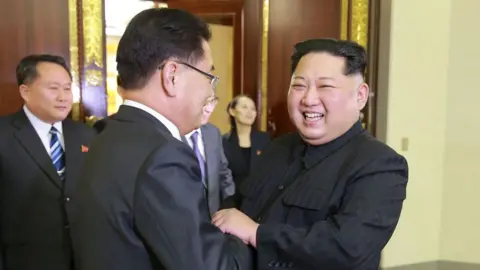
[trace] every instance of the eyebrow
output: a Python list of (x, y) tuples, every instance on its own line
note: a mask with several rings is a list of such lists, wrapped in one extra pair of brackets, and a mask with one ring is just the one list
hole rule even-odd
[(49, 85), (60, 85), (58, 86), (63, 85), (68, 85), (73, 83), (71, 81), (67, 82), (62, 82), (64, 83), (58, 82), (47, 81), (46, 84)]
[(318, 76), (317, 80), (336, 80), (332, 77), (328, 77), (323, 76), (319, 77)]

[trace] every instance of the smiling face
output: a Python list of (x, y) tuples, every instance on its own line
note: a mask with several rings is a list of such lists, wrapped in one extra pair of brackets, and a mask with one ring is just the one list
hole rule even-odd
[(161, 74), (164, 88), (170, 98), (167, 102), (171, 108), (169, 117), (179, 129), (181, 134), (186, 134), (199, 127), (203, 124), (205, 111), (205, 106), (207, 106), (211, 97), (215, 94), (214, 90), (215, 85), (212, 84), (211, 73), (214, 69), (213, 60), (208, 42), (203, 41), (203, 49), (204, 53), (202, 57), (198, 59), (195, 64), (189, 64), (185, 62), (174, 60), (169, 60), (162, 69)]
[(240, 96), (234, 107), (229, 109), (229, 114), (234, 118), (237, 125), (239, 125), (252, 126), (255, 121), (257, 113), (255, 104), (253, 100), (246, 96)]
[(71, 88), (72, 82), (69, 74), (62, 66), (54, 63), (44, 62), (40, 62), (36, 67), (37, 76), (30, 82), (25, 84), (20, 85), (20, 93), (28, 109), (40, 119), (45, 122), (54, 124), (53, 123), (64, 120), (68, 115), (72, 108), (73, 97)]
[(208, 99), (207, 103), (203, 108), (203, 114), (201, 124), (204, 125), (208, 123), (209, 119), (215, 108), (217, 104), (218, 100), (219, 99), (215, 96), (212, 96), (212, 97)]
[(319, 145), (327, 143), (343, 135), (359, 118), (360, 111), (365, 106), (368, 96), (369, 89), (367, 85), (363, 83), (361, 74), (344, 75), (346, 58), (331, 55), (323, 52), (317, 53), (309, 53), (302, 57), (292, 76), (290, 88), (288, 94), (288, 109), (290, 117), (304, 141), (312, 145)]

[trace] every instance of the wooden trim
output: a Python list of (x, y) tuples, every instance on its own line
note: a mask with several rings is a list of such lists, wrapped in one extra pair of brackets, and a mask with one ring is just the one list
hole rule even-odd
[(72, 114), (72, 118), (75, 120), (80, 120), (81, 118), (80, 112), (81, 102), (81, 92), (79, 76), (79, 58), (78, 35), (78, 27), (77, 4), (77, 0), (69, 0), (68, 4), (69, 14), (69, 42), (70, 64), (70, 68), (72, 76), (72, 81), (74, 85), (79, 88), (73, 89), (74, 93), (74, 97), (78, 95), (78, 99), (73, 99)]
[(367, 128), (374, 136), (377, 135), (377, 121), (376, 117), (377, 113), (377, 100), (378, 92), (383, 90), (378, 89), (378, 77), (379, 55), (379, 39), (380, 17), (380, 0), (370, 0), (369, 17), (369, 35), (368, 62), (369, 62), (367, 71), (368, 77), (368, 83), (370, 87), (371, 94), (369, 99), (368, 114), (368, 121), (367, 119), (368, 126)]
[(85, 63), (84, 62), (84, 51), (83, 20), (83, 11), (82, 7), (83, 3), (83, 0), (77, 0), (77, 23), (78, 45), (78, 64), (79, 68), (78, 73), (78, 86), (80, 91), (81, 101), (79, 107), (79, 112), (80, 121), (84, 120), (85, 116), (85, 110), (83, 104), (83, 84), (85, 76), (85, 73), (83, 68)]
[(261, 89), (261, 95), (259, 95), (261, 102), (260, 114), (258, 118), (261, 119), (261, 130), (267, 131), (268, 111), (267, 109), (268, 105), (268, 58), (268, 50), (269, 20), (269, 0), (263, 0), (262, 17), (262, 33), (261, 38), (262, 42), (261, 65), (261, 82), (262, 80)]
[(169, 1), (168, 4), (169, 8), (180, 8), (201, 17), (204, 16), (214, 16), (231, 17), (233, 22), (233, 51), (234, 49), (233, 58), (234, 58), (232, 87), (234, 96), (242, 93), (242, 75), (243, 61), (242, 52), (243, 42), (242, 38), (243, 34), (242, 16), (243, 6), (243, 1), (214, 2), (212, 1), (192, 2), (173, 1)]
[(344, 40), (348, 40), (349, 33), (350, 15), (350, 10), (349, 5), (350, 7), (350, 1), (348, 0), (341, 0), (341, 17), (340, 15), (341, 20), (340, 25), (341, 23), (341, 27), (340, 39)]

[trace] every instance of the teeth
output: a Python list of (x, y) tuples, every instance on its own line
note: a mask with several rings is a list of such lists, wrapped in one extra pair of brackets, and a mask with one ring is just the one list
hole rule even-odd
[(325, 115), (321, 113), (317, 113), (307, 112), (309, 113), (304, 113), (304, 116), (308, 119), (318, 119), (324, 116)]
[(309, 121), (316, 122), (314, 121), (319, 121), (324, 115), (323, 113), (309, 112), (305, 112), (304, 114), (305, 120), (311, 122)]

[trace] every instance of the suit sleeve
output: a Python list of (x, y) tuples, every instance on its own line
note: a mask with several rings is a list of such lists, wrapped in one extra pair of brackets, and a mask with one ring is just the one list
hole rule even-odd
[(224, 200), (228, 198), (233, 195), (234, 195), (235, 191), (235, 184), (233, 180), (232, 173), (228, 166), (229, 166), (228, 161), (225, 155), (223, 145), (223, 141), (221, 136), (219, 136), (218, 145), (219, 143), (221, 159), (220, 162), (220, 182), (222, 199)]
[(211, 224), (201, 179), (200, 169), (197, 162), (190, 149), (181, 142), (175, 143), (170, 142), (152, 153), (141, 169), (137, 181), (134, 199), (134, 222), (136, 228), (156, 258), (168, 269), (188, 270), (193, 269), (249, 269), (251, 263), (247, 246), (241, 243), (239, 239), (224, 235), (218, 228)]
[(377, 159), (365, 167), (359, 175), (347, 186), (343, 198), (343, 202), (338, 211), (327, 220), (318, 222), (310, 227), (296, 228), (283, 224), (268, 224), (260, 225), (257, 234), (257, 253), (259, 265), (267, 265), (272, 261), (286, 255), (293, 260), (293, 264), (300, 264), (310, 267), (336, 269), (359, 269), (365, 260), (380, 252), (389, 240), (398, 222), (406, 192), (408, 173), (407, 163), (402, 156)]

